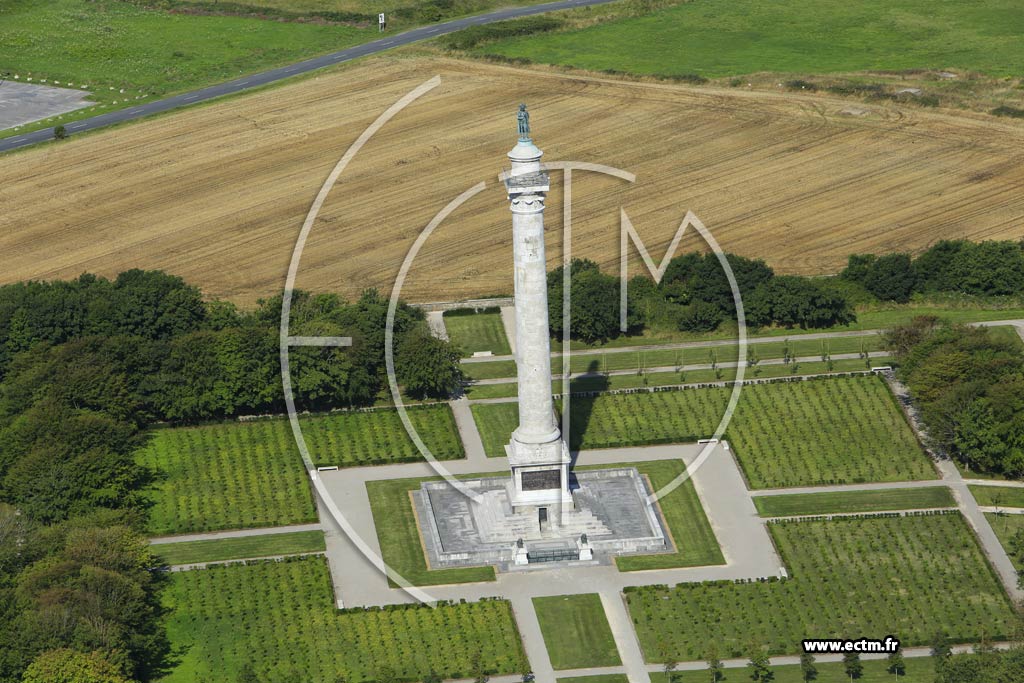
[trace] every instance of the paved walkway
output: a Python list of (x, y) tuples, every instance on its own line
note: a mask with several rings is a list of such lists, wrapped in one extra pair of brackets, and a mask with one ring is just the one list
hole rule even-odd
[(470, 401), (464, 396), (449, 402), (451, 407), (458, 432), (466, 453), (466, 457), (468, 461), (482, 464), (488, 461), (482, 441), (470, 408)]
[(321, 530), (322, 525), (318, 522), (314, 523), (283, 526), (217, 531), (169, 536), (153, 537), (149, 539), (149, 543), (153, 545), (207, 540), (215, 540), (281, 534), (308, 531)]
[[(555, 595), (584, 592), (620, 591), (625, 586), (741, 578), (776, 576), (781, 562), (775, 551), (762, 519), (758, 515), (737, 466), (723, 444), (719, 444), (693, 478), (694, 486), (704, 506), (726, 560), (726, 565), (637, 572), (620, 572), (610, 565), (554, 567), (500, 573), (495, 582), (438, 586), (424, 589), (437, 599), (475, 598), (502, 595)], [(366, 482), (400, 478), (437, 476), (426, 462), (318, 473), (326, 489), (366, 544), (379, 554), (379, 548), (366, 490)], [(328, 553), (340, 568), (335, 574), (335, 586), (347, 605), (377, 605), (410, 600), (409, 596), (399, 589), (390, 588), (375, 567), (352, 547), (337, 548), (333, 553), (329, 546)], [(579, 454), (577, 465), (598, 465), (672, 459), (690, 462), (700, 453), (700, 447), (694, 444), (586, 451)], [(489, 458), (482, 462), (452, 461), (443, 464), (455, 476), (486, 472), (505, 472), (508, 466), (505, 458)], [(543, 571), (543, 581), (537, 579), (536, 571)]]
[(433, 336), (443, 340), (448, 340), (449, 338), (443, 317), (443, 311), (428, 311), (426, 314), (426, 319), (429, 328)]

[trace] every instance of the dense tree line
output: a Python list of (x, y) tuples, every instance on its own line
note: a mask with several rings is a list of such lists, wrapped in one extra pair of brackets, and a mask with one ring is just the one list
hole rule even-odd
[(986, 328), (941, 324), (934, 317), (920, 317), (886, 332), (886, 342), (898, 361), (900, 376), (907, 385), (919, 408), (933, 445), (976, 471), (1001, 473), (1014, 477), (1024, 477), (1024, 353), (1015, 342), (994, 337)]
[(947, 645), (937, 651), (933, 647), (933, 660), (935, 664), (935, 683), (1018, 683), (1024, 679), (1024, 650), (1018, 644), (1008, 651), (998, 651), (991, 647), (982, 645), (973, 653), (953, 655), (949, 653), (949, 649)]
[[(731, 284), (716, 255), (693, 252), (675, 257), (670, 261), (660, 282), (642, 275), (635, 276), (628, 283), (627, 329), (636, 333), (646, 326), (666, 327), (691, 332), (707, 332), (716, 329), (724, 320), (737, 318)], [(747, 324), (757, 327), (776, 325), (785, 327), (817, 328), (852, 322), (856, 318), (846, 297), (824, 280), (792, 276), (779, 276), (763, 261), (727, 254), (727, 259), (744, 302)], [(594, 261), (574, 259), (571, 264), (571, 332), (573, 337), (590, 342), (607, 340), (620, 334), (620, 299), (618, 278), (601, 272)], [(548, 286), (551, 332), (558, 337), (562, 334), (562, 283), (564, 271), (561, 267), (549, 273)]]
[[(851, 255), (839, 278), (814, 278), (778, 275), (762, 260), (725, 254), (744, 302), (747, 324), (753, 327), (822, 328), (854, 322), (853, 300), (875, 300), (904, 303), (915, 295), (954, 293), (986, 297), (1024, 294), (1024, 242), (946, 240), (938, 242), (915, 259), (905, 253)], [(628, 333), (636, 333), (647, 327), (702, 333), (715, 330), (723, 321), (736, 319), (732, 288), (717, 255), (692, 252), (672, 258), (659, 283), (645, 275), (637, 275), (628, 282)], [(596, 262), (576, 259), (571, 264), (572, 337), (589, 342), (606, 341), (619, 335), (619, 279), (600, 272)], [(550, 272), (548, 280), (551, 331), (554, 336), (562, 335), (562, 267)]]
[[(188, 422), (284, 409), (279, 350), (280, 296), (262, 302), (252, 311), (240, 311), (229, 303), (204, 301), (199, 291), (180, 279), (160, 272), (134, 270), (110, 280), (86, 275), (69, 282), (34, 282), (0, 287), (0, 682), (68, 680), (116, 683), (151, 680), (160, 674), (167, 654), (157, 594), (160, 581), (144, 537), (146, 503), (141, 493), (152, 476), (135, 462), (133, 454), (144, 443), (146, 426), (157, 421)], [(384, 350), (387, 301), (371, 290), (350, 304), (333, 295), (294, 294), (290, 334), (353, 337), (352, 348), (294, 347), (290, 353), (292, 388), (298, 408), (311, 410), (371, 404), (381, 395), (386, 380)], [(461, 379), (456, 350), (429, 335), (422, 311), (400, 304), (395, 319), (396, 372), (405, 392), (416, 396), (448, 395)]]
[(914, 293), (924, 294), (950, 292), (979, 296), (1000, 296), (1024, 293), (1024, 243), (1008, 241), (986, 241), (977, 243), (964, 240), (942, 240), (915, 258), (903, 252), (879, 256), (868, 254), (850, 255), (847, 268), (840, 274), (842, 278), (859, 284), (876, 297), (884, 301), (907, 302)]

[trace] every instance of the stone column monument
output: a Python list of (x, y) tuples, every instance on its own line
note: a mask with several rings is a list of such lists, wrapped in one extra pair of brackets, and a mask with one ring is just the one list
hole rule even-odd
[(509, 488), (510, 501), (514, 509), (530, 506), (539, 508), (539, 517), (542, 527), (548, 520), (557, 525), (561, 508), (573, 508), (573, 498), (569, 489), (569, 451), (561, 435), (554, 412), (551, 389), (550, 348), (544, 231), (545, 194), (549, 189), (548, 176), (539, 163), (543, 153), (530, 138), (529, 114), (522, 103), (518, 113), (518, 142), (508, 154), (512, 167), (505, 182), (513, 219), (514, 279), (516, 356), (518, 386), (519, 423), (506, 447), (512, 478)]

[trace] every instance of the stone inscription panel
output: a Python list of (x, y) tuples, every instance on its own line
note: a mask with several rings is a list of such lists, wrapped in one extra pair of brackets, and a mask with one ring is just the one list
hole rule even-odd
[(527, 491), (554, 489), (561, 489), (561, 469), (551, 469), (549, 470), (527, 471), (521, 472), (522, 482), (522, 490)]

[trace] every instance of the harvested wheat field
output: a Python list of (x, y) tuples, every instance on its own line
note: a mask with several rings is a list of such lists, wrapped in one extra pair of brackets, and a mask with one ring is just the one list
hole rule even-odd
[[(528, 101), (536, 139), (549, 159), (607, 164), (637, 173), (637, 183), (574, 172), (574, 255), (594, 258), (613, 272), (618, 264), (619, 206), (623, 206), (658, 261), (687, 209), (695, 211), (727, 250), (764, 258), (781, 273), (834, 273), (851, 252), (920, 249), (940, 238), (1024, 238), (1024, 125), (970, 114), (858, 103), (816, 96), (772, 94), (576, 77), (550, 72), (418, 57), (377, 59), (282, 87), (0, 159), (0, 280), (70, 277), (86, 271), (109, 275), (130, 267), (162, 268), (201, 285), (207, 294), (246, 304), (280, 290), (304, 214), (336, 161), (367, 125), (400, 96), (437, 73), (443, 83), (390, 121), (364, 148), (340, 178), (310, 236), (300, 268), (299, 287), (353, 294), (370, 285), (388, 290), (417, 234), (446, 203), (482, 179), (489, 185), (437, 228), (412, 267), (402, 295), (415, 302), (510, 292), (511, 288), (510, 220), (496, 175), (515, 138), (515, 105)], [(560, 260), (562, 206), (558, 173), (548, 209), (550, 263)]]

